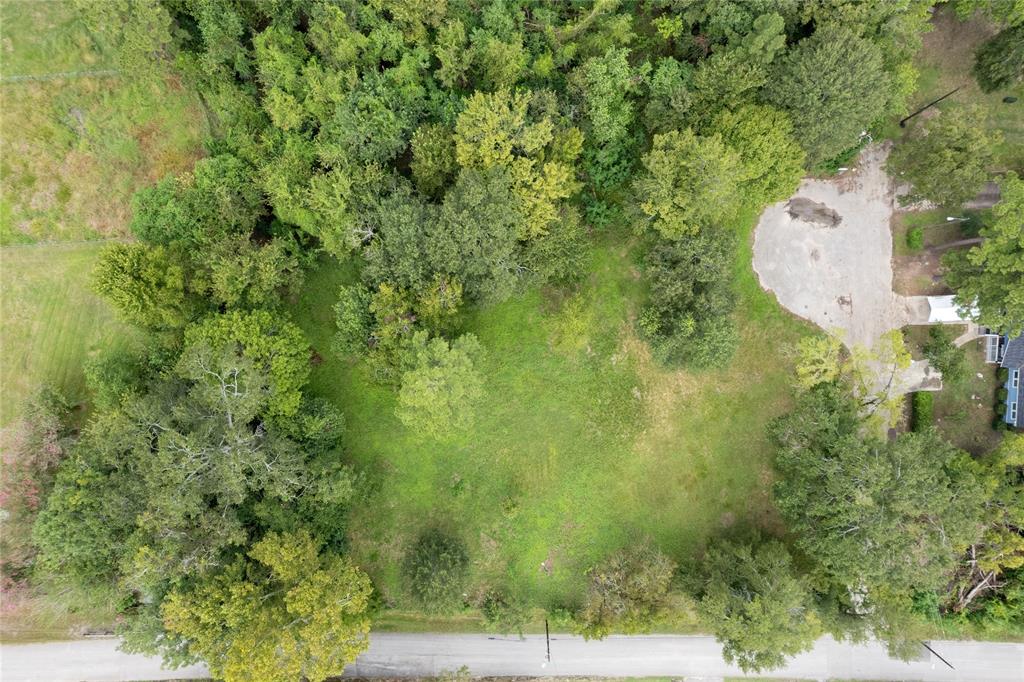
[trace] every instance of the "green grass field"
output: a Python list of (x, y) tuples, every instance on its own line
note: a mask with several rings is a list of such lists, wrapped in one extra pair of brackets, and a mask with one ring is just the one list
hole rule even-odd
[(3, 2), (0, 6), (0, 25), (3, 37), (0, 74), (5, 80), (0, 85), (0, 169), (0, 244), (56, 240), (79, 240), (124, 235), (130, 215), (130, 197), (135, 190), (166, 175), (187, 170), (201, 154), (206, 129), (197, 98), (172, 81), (156, 84), (133, 83), (119, 76), (81, 76), (38, 81), (5, 79), (75, 71), (108, 70), (116, 67), (111, 58), (100, 53), (68, 2), (56, 0), (45, 2)]
[(97, 244), (44, 245), (0, 248), (0, 289), (3, 293), (3, 305), (0, 309), (0, 337), (3, 351), (0, 355), (0, 378), (3, 388), (0, 404), (0, 426), (8, 424), (17, 414), (23, 399), (44, 382), (62, 390), (74, 404), (86, 399), (82, 363), (92, 348), (130, 338), (131, 330), (117, 320), (109, 307), (88, 289), (89, 274), (102, 246)]
[[(909, 105), (912, 112), (960, 86), (959, 92), (937, 105), (938, 109), (968, 105), (979, 105), (987, 117), (990, 126), (1001, 131), (1005, 141), (996, 151), (996, 171), (1015, 170), (1024, 172), (1024, 86), (1020, 85), (1009, 90), (986, 94), (980, 91), (971, 73), (975, 49), (997, 30), (984, 19), (976, 16), (968, 21), (960, 21), (950, 7), (939, 6), (932, 21), (933, 31), (924, 35), (924, 45), (914, 61), (920, 73), (918, 88)], [(1002, 101), (1005, 96), (1018, 97), (1017, 103), (1007, 104)]]
[[(573, 605), (584, 595), (586, 569), (612, 550), (645, 535), (680, 559), (692, 556), (708, 537), (739, 523), (778, 528), (769, 500), (770, 454), (763, 425), (788, 405), (791, 361), (785, 351), (805, 329), (759, 289), (751, 269), (749, 246), (737, 258), (737, 275), (743, 299), (739, 314), (744, 341), (730, 369), (698, 375), (656, 368), (630, 326), (642, 294), (634, 247), (605, 241), (592, 249), (590, 275), (574, 294), (536, 289), (505, 303), (467, 314), (463, 330), (477, 334), (488, 354), (480, 373), (487, 379), (486, 396), (473, 429), (450, 442), (419, 441), (394, 418), (395, 390), (371, 383), (364, 365), (331, 352), (335, 291), (355, 273), (326, 263), (309, 276), (298, 318), (324, 362), (313, 372), (312, 391), (333, 401), (346, 412), (350, 455), (371, 477), (372, 499), (358, 506), (351, 524), (352, 553), (381, 587), (388, 603), (401, 608), (400, 565), (405, 547), (422, 528), (433, 523), (455, 532), (470, 546), (474, 588), (509, 584), (543, 606)], [(739, 224), (748, 230), (755, 216), (747, 214)]]

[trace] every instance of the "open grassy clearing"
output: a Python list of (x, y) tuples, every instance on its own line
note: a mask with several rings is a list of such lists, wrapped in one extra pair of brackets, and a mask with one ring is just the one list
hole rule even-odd
[[(937, 109), (968, 105), (980, 105), (987, 116), (989, 126), (1002, 132), (1005, 142), (996, 151), (996, 171), (1024, 170), (1024, 86), (1019, 85), (1011, 89), (984, 95), (978, 87), (971, 72), (975, 51), (980, 44), (997, 32), (997, 28), (982, 17), (976, 16), (967, 21), (960, 21), (951, 7), (941, 6), (936, 9), (932, 22), (933, 30), (924, 35), (923, 48), (916, 57), (915, 64), (920, 73), (918, 90), (909, 103), (910, 111), (914, 111), (958, 87), (963, 86), (957, 93), (937, 105)], [(1019, 99), (1015, 104), (1002, 103), (1003, 98), (1010, 95)], [(927, 112), (916, 118), (915, 122), (928, 116)], [(894, 134), (901, 130), (894, 127)], [(908, 123), (907, 131), (913, 125)]]
[(0, 309), (0, 334), (3, 349), (0, 372), (3, 389), (0, 405), (0, 425), (6, 425), (15, 417), (23, 399), (42, 383), (49, 383), (61, 389), (73, 404), (81, 402), (86, 398), (82, 363), (91, 349), (132, 338), (132, 331), (116, 319), (108, 305), (89, 290), (89, 275), (102, 246), (98, 244), (68, 244), (43, 246), (7, 247), (0, 250), (0, 289), (3, 293), (3, 305)]
[[(205, 125), (197, 98), (172, 80), (160, 85), (135, 84), (117, 76), (78, 76), (52, 80), (3, 82), (0, 87), (0, 245), (45, 240), (76, 240), (123, 235), (130, 215), (130, 197), (135, 190), (166, 175), (187, 170), (202, 153)], [(60, 72), (114, 69), (112, 59), (100, 53), (68, 1), (46, 2), (5, 2), (0, 5), (0, 34), (2, 49), (2, 76), (41, 76)]]
[[(352, 553), (377, 582), (389, 605), (406, 605), (400, 586), (400, 564), (407, 544), (423, 528), (432, 523), (454, 530), (471, 547), (473, 586), (510, 585), (544, 607), (572, 606), (583, 597), (586, 569), (614, 549), (646, 534), (681, 561), (692, 557), (709, 537), (739, 523), (778, 529), (768, 495), (770, 456), (763, 425), (788, 405), (792, 361), (785, 351), (807, 328), (782, 313), (773, 299), (759, 289), (750, 266), (749, 245), (742, 248), (737, 260), (743, 345), (730, 369), (698, 375), (654, 367), (644, 344), (632, 335), (631, 324), (642, 295), (634, 242), (622, 247), (622, 238), (603, 240), (592, 249), (590, 275), (573, 294), (535, 289), (506, 303), (466, 314), (464, 329), (477, 335), (488, 352), (481, 374), (487, 378), (486, 395), (474, 428), (448, 443), (416, 440), (394, 417), (395, 392), (371, 382), (363, 365), (332, 352), (334, 291), (355, 272), (326, 263), (310, 275), (297, 317), (324, 362), (313, 371), (312, 391), (337, 403), (346, 412), (350, 456), (369, 473), (373, 499), (359, 506), (351, 523)], [(750, 212), (736, 223), (745, 231), (755, 222)]]

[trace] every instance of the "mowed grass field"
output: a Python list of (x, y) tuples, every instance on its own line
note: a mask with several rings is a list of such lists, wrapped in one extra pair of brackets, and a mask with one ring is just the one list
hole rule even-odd
[(3, 387), (0, 400), (0, 426), (9, 424), (17, 415), (23, 399), (45, 382), (62, 390), (72, 403), (80, 403), (86, 399), (82, 364), (90, 351), (103, 345), (123, 342), (133, 336), (131, 330), (116, 319), (112, 309), (89, 290), (89, 275), (103, 244), (49, 244), (44, 246), (0, 247), (0, 290), (4, 299), (0, 311), (0, 381)]
[(113, 57), (101, 53), (69, 2), (62, 0), (35, 1), (7, 1), (0, 3), (0, 217), (0, 244), (61, 240), (78, 240), (124, 235), (130, 215), (130, 197), (138, 187), (152, 183), (167, 174), (189, 170), (201, 154), (206, 125), (197, 98), (172, 79), (158, 83), (138, 83), (120, 75), (78, 75), (53, 79), (55, 73), (117, 70)]
[[(352, 556), (372, 575), (390, 606), (407, 607), (401, 584), (401, 563), (406, 548), (421, 530), (434, 524), (458, 535), (470, 548), (473, 588), (508, 587), (530, 598), (534, 604), (551, 608), (575, 606), (584, 595), (586, 570), (613, 550), (646, 536), (682, 562), (695, 557), (708, 537), (744, 524), (779, 530), (769, 499), (771, 453), (764, 425), (789, 405), (792, 359), (788, 351), (807, 328), (789, 317), (756, 285), (748, 246), (737, 257), (742, 344), (732, 365), (726, 370), (695, 374), (656, 367), (631, 328), (643, 295), (635, 244), (621, 237), (602, 240), (592, 250), (589, 277), (572, 292), (536, 289), (505, 303), (467, 314), (463, 329), (477, 335), (488, 353), (480, 372), (486, 379), (486, 394), (472, 429), (447, 443), (416, 438), (394, 417), (395, 389), (372, 383), (364, 364), (332, 352), (333, 306), (338, 286), (355, 278), (353, 269), (324, 263), (309, 277), (297, 317), (323, 361), (314, 371), (311, 390), (342, 407), (348, 422), (348, 452), (368, 477), (369, 500), (356, 506), (350, 528)], [(756, 217), (751, 212), (736, 227), (748, 233)]]
[[(915, 64), (920, 73), (918, 89), (910, 102), (910, 111), (914, 111), (958, 87), (959, 91), (936, 106), (940, 110), (950, 107), (979, 105), (987, 118), (988, 125), (1004, 134), (1004, 143), (996, 151), (996, 166), (993, 171), (1002, 172), (1008, 170), (1024, 171), (1024, 85), (988, 94), (983, 93), (978, 87), (971, 72), (977, 47), (997, 32), (997, 27), (978, 15), (961, 22), (951, 7), (941, 6), (936, 9), (932, 22), (933, 30), (923, 36), (923, 48), (916, 57)], [(1008, 96), (1017, 96), (1018, 102), (1007, 104), (1001, 100)], [(926, 112), (913, 120), (918, 122), (928, 116)], [(913, 126), (908, 123), (907, 131)]]

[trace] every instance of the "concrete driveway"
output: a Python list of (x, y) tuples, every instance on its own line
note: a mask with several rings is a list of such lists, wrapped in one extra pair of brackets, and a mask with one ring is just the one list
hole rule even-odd
[[(883, 169), (889, 145), (870, 145), (858, 158), (856, 167), (831, 180), (805, 179), (790, 200), (772, 205), (764, 211), (755, 230), (753, 266), (763, 288), (774, 293), (780, 303), (790, 311), (839, 336), (848, 347), (873, 347), (884, 333), (911, 324), (928, 324), (929, 309), (926, 296), (906, 297), (893, 292), (891, 217), (895, 206), (894, 186)], [(898, 380), (898, 392), (941, 387), (941, 377), (924, 362), (916, 362)]]

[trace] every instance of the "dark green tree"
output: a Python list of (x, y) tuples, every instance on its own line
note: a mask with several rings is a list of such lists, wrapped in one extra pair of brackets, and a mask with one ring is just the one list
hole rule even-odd
[(798, 575), (786, 547), (778, 541), (769, 540), (753, 544), (723, 543), (710, 547), (703, 562), (705, 572), (700, 607), (703, 618), (722, 645), (725, 660), (737, 665), (745, 672), (759, 672), (784, 666), (787, 658), (810, 649), (822, 629), (814, 609), (812, 595), (808, 581)]
[(1001, 142), (1001, 134), (986, 129), (983, 110), (979, 107), (959, 108), (945, 109), (940, 115), (925, 121), (910, 139), (896, 146), (888, 161), (889, 169), (914, 186), (910, 199), (926, 199), (954, 209), (976, 196), (989, 176), (988, 169), (993, 163), (995, 150)]
[(463, 170), (441, 206), (437, 220), (430, 223), (426, 244), (427, 263), (434, 272), (453, 275), (462, 282), (466, 296), (472, 300), (501, 301), (510, 296), (517, 284), (519, 264), (517, 237), (521, 226), (522, 214), (507, 173), (501, 167), (486, 171)]
[(193, 247), (213, 243), (230, 235), (250, 235), (257, 220), (265, 211), (258, 185), (253, 183), (253, 169), (243, 161), (231, 155), (226, 154), (200, 160), (192, 172), (176, 177), (166, 178), (154, 187), (140, 190), (133, 199), (133, 216), (131, 226), (133, 233), (146, 243), (167, 245), (176, 242), (183, 242)]
[(1024, 332), (1024, 181), (1011, 171), (1000, 180), (1001, 198), (993, 209), (993, 220), (982, 228), (980, 234), (984, 241), (966, 251), (952, 251), (944, 256), (943, 263), (947, 267), (946, 281), (956, 292), (958, 304), (967, 308), (978, 307), (980, 323), (1012, 335)]
[(817, 563), (818, 571), (833, 584), (874, 598), (875, 594), (911, 595), (915, 590), (937, 590), (950, 575), (960, 554), (981, 533), (981, 489), (976, 468), (968, 455), (947, 443), (934, 430), (903, 434), (888, 443), (864, 431), (857, 405), (847, 392), (831, 384), (822, 384), (801, 395), (795, 411), (773, 423), (770, 432), (778, 448), (776, 467), (779, 477), (774, 489), (774, 500), (795, 536), (797, 546)]
[(1024, 80), (1024, 22), (1005, 28), (982, 44), (976, 52), (973, 73), (982, 91), (988, 93), (1012, 87)]
[(427, 612), (443, 614), (455, 612), (463, 602), (462, 594), (467, 576), (469, 559), (463, 543), (458, 539), (435, 528), (423, 532), (409, 550), (403, 563), (403, 573), (407, 588), (416, 603)]
[(857, 143), (859, 137), (883, 112), (890, 99), (893, 83), (884, 68), (882, 51), (877, 45), (844, 26), (823, 26), (784, 55), (773, 67), (772, 75), (762, 92), (764, 99), (788, 113), (793, 121), (796, 138), (807, 152), (809, 163), (814, 165), (834, 156)]
[(639, 317), (638, 326), (641, 334), (651, 345), (654, 356), (663, 363), (698, 368), (721, 366), (731, 359), (739, 340), (732, 314), (736, 300), (732, 288), (731, 266), (735, 241), (731, 234), (720, 228), (703, 230), (695, 236), (672, 241), (660, 240), (645, 257), (645, 277), (650, 287), (648, 300)]

